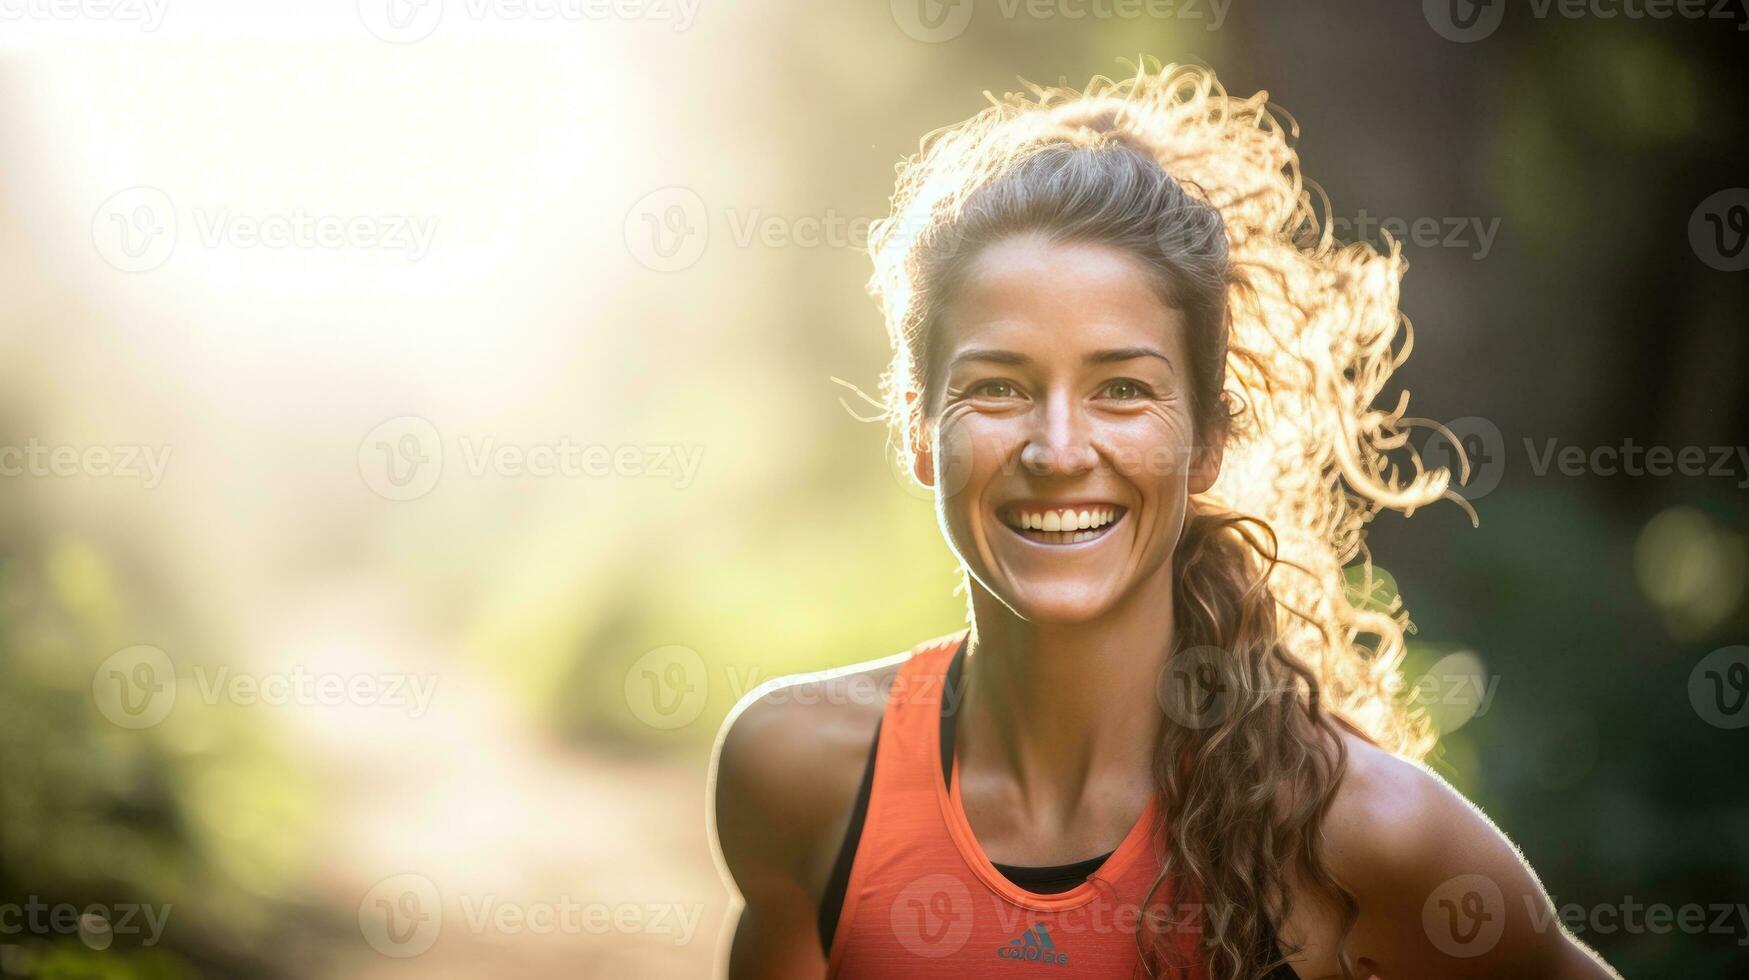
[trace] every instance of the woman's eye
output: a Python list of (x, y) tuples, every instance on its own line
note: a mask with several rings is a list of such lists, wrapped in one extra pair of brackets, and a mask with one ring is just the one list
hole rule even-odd
[(1109, 396), (1121, 400), (1131, 400), (1148, 396), (1152, 392), (1144, 385), (1135, 381), (1124, 379), (1111, 381), (1106, 387), (1106, 391)]
[(972, 389), (973, 395), (1000, 398), (1012, 397), (1015, 392), (1014, 386), (1010, 382), (1002, 380), (988, 380), (975, 385)]

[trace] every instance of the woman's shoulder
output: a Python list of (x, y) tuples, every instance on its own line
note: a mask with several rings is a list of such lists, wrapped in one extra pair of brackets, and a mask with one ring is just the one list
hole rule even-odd
[(718, 840), (726, 863), (738, 882), (751, 875), (777, 875), (814, 886), (847, 822), (893, 678), (909, 656), (909, 652), (823, 672), (785, 677), (766, 683), (745, 696), (729, 714), (718, 737), (711, 768), (711, 792)]
[(1425, 765), (1403, 758), (1363, 738), (1346, 732), (1342, 734), (1348, 763), (1324, 823), (1328, 858), (1343, 877), (1365, 881), (1406, 873), (1411, 866), (1441, 862), (1448, 857), (1492, 849), (1506, 840), (1483, 812)]
[(1355, 928), (1356, 948), (1370, 952), (1376, 964), (1414, 964), (1419, 976), (1534, 975), (1552, 977), (1603, 977), (1612, 975), (1561, 927), (1546, 892), (1517, 847), (1477, 806), (1425, 766), (1346, 733), (1347, 768), (1324, 821), (1324, 854), (1329, 870), (1354, 896), (1361, 914)]
[(910, 654), (904, 653), (822, 672), (789, 676), (770, 681), (749, 692), (730, 712), (718, 737), (717, 769), (732, 769), (731, 776), (748, 777), (751, 781), (788, 783), (788, 776), (800, 774), (818, 775), (822, 765), (848, 753), (865, 756), (894, 677)]

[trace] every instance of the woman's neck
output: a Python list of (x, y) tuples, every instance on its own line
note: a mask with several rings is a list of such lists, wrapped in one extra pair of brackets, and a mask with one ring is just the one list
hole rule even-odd
[(1156, 692), (1173, 639), (1171, 561), (1097, 620), (1071, 624), (1043, 624), (1025, 621), (973, 581), (971, 587), (973, 623), (966, 672), (966, 694), (958, 724), (957, 749), (963, 769), (976, 771), (980, 779), (1003, 773), (1013, 778), (1019, 804), (1046, 820), (1068, 820), (1087, 806), (1100, 806), (1117, 794), (1130, 802), (1151, 788), (1154, 751), (1164, 713)]

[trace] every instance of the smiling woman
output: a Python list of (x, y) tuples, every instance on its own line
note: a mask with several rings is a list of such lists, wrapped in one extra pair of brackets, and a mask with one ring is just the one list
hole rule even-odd
[(1360, 532), (1381, 507), (1411, 510), (1444, 496), (1449, 475), (1408, 458), (1414, 477), (1400, 482), (1390, 457), (1409, 419), (1370, 407), (1399, 360), (1398, 253), (1336, 244), (1314, 215), (1285, 134), (1262, 98), (1229, 99), (1205, 70), (1173, 69), (1077, 90), (1035, 88), (932, 135), (902, 168), (892, 216), (873, 231), (875, 278), (894, 346), (884, 405), (965, 575), (970, 625), (898, 656), (750, 694), (725, 727), (715, 770), (715, 827), (724, 866), (745, 902), (728, 958), (731, 976), (966, 977), (1029, 959), (1063, 976), (1286, 977), (1609, 976), (1608, 969), (1552, 921), (1545, 891), (1502, 833), (1420, 763), (1432, 739), (1400, 699), (1403, 611), (1356, 604), (1345, 595), (1345, 565), (1370, 569)]

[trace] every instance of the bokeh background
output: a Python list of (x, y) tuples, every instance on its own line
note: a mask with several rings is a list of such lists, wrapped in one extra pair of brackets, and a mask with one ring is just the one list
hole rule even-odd
[[(1749, 648), (1749, 406), (1745, 391), (1749, 209), (1742, 8), (1485, 4), (935, 0), (626, 0), (617, 6), (440, 0), (17, 2), (0, 6), (0, 916), (0, 975), (47, 977), (698, 977), (713, 971), (727, 904), (705, 830), (711, 740), (734, 701), (762, 680), (888, 654), (962, 624), (955, 572), (923, 494), (897, 474), (883, 431), (844, 381), (872, 392), (887, 355), (861, 238), (890, 195), (893, 165), (925, 132), (976, 112), (986, 91), (1130, 72), (1139, 57), (1208, 63), (1235, 95), (1265, 90), (1302, 125), (1301, 160), (1344, 238), (1403, 242), (1414, 353), (1396, 376), (1415, 415), (1447, 423), (1476, 461), (1467, 495), (1481, 526), (1454, 503), (1376, 521), (1370, 543), (1414, 616), (1409, 675), (1446, 735), (1433, 763), (1514, 837), (1580, 934), (1628, 976), (1745, 976), (1749, 944), (1749, 904)], [(1610, 912), (1706, 905), (1705, 928), (1636, 927)]]

